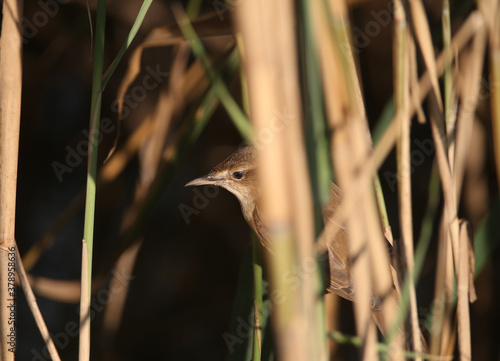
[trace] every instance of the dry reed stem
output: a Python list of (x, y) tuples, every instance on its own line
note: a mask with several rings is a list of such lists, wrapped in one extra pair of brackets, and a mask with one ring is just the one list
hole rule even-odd
[(439, 355), (448, 354), (443, 350), (445, 345), (449, 344), (451, 330), (450, 319), (452, 312), (451, 302), (453, 295), (453, 265), (451, 256), (451, 245), (447, 237), (447, 230), (444, 224), (444, 213), (443, 213), (439, 230), (440, 234), (438, 238), (439, 242), (438, 247), (437, 265), (435, 290), (434, 294), (435, 306), (439, 311), (435, 311), (432, 316), (432, 323), (430, 349), (431, 355)]
[(90, 313), (89, 315), (90, 307), (90, 296), (88, 260), (87, 245), (85, 239), (82, 242), (82, 256), (81, 279), (80, 309), (79, 342), (79, 361), (86, 361), (90, 360)]
[[(442, 319), (443, 323), (442, 332), (438, 333), (433, 331), (433, 339), (431, 351), (436, 352), (437, 348), (437, 342), (441, 345), (439, 353), (441, 355), (450, 353), (451, 345), (454, 341), (454, 328), (451, 324), (451, 306), (454, 283), (454, 277), (458, 271), (459, 263), (458, 250), (459, 244), (459, 227), (457, 215), (457, 206), (455, 185), (451, 176), (446, 150), (446, 138), (444, 134), (444, 123), (435, 101), (431, 97), (430, 107), (431, 117), (431, 128), (435, 146), (437, 162), (443, 191), (445, 206), (443, 212), (443, 236), (440, 240), (440, 246), (443, 251), (443, 258), (438, 265), (438, 269), (445, 266), (444, 274), (436, 273), (436, 287), (444, 282), (444, 290), (436, 288), (436, 298), (441, 301), (444, 293), (444, 297), (443, 302), (445, 306), (442, 314), (438, 316)], [(433, 328), (435, 321), (439, 326), (439, 321), (434, 317)]]
[[(335, 45), (329, 52), (332, 58), (327, 58), (328, 52), (320, 50), (322, 69), (326, 74), (339, 75), (338, 78), (325, 79), (325, 93), (331, 92), (327, 97), (327, 109), (329, 113), (329, 122), (334, 130), (332, 156), (340, 185), (347, 194), (355, 188), (352, 183), (355, 174), (360, 170), (371, 150), (371, 141), (367, 124), (361, 90), (352, 52), (350, 38), (348, 34), (348, 18), (345, 3), (333, 1), (330, 8), (322, 9), (329, 21), (329, 30), (320, 30), (326, 39), (321, 42), (322, 47)], [(375, 199), (373, 193), (365, 193), (356, 205), (358, 207), (357, 216), (347, 219), (350, 240), (349, 245), (352, 259), (356, 259), (353, 265), (353, 281), (356, 286), (356, 296), (355, 310), (358, 334), (362, 337), (364, 345), (364, 358), (371, 359), (379, 357), (375, 350), (375, 329), (370, 320), (371, 306), (369, 301), (372, 289), (379, 296), (386, 295), (391, 292), (392, 284), (388, 256), (386, 252)], [(390, 309), (390, 302), (382, 302), (383, 319), (386, 322), (382, 325), (386, 330), (397, 312)], [(324, 20), (319, 20), (322, 16), (318, 6), (315, 11), (316, 25), (324, 24)], [(337, 68), (333, 74), (328, 68), (333, 63)], [(340, 94), (341, 103), (333, 94)], [(365, 277), (368, 273), (372, 277)]]
[(26, 298), (26, 300), (34, 318), (41, 335), (46, 345), (48, 351), (53, 361), (60, 361), (59, 355), (52, 339), (44, 320), (37, 303), (35, 296), (31, 287), (19, 253), (16, 248), (16, 256), (18, 260), (16, 263), (16, 269), (19, 276), (20, 283)]
[[(339, 60), (335, 53), (332, 35), (328, 27), (327, 20), (323, 13), (321, 0), (311, 1), (311, 9), (312, 17), (317, 40), (316, 44), (323, 44), (318, 49), (318, 57), (321, 68), (323, 83), (323, 92), (325, 100), (327, 115), (330, 119), (341, 119), (342, 115), (341, 107), (334, 106), (335, 103), (344, 104), (348, 101), (345, 99), (346, 89), (342, 89), (345, 83), (336, 81), (341, 76), (339, 72), (340, 69)], [(332, 332), (338, 329), (339, 296), (333, 294), (325, 295), (325, 314), (327, 331)], [(330, 360), (334, 356), (338, 348), (338, 343), (331, 338), (328, 341)]]
[[(412, 42), (407, 25), (406, 16), (401, 2), (396, 1), (394, 19), (395, 26), (394, 45), (394, 74), (395, 114), (396, 120), (399, 124), (400, 134), (397, 144), (398, 186), (399, 210), (403, 248), (404, 264), (406, 268), (405, 272), (408, 276), (409, 287), (410, 323), (413, 348), (418, 353), (422, 352), (418, 319), (416, 295), (414, 280), (414, 251), (412, 205), (411, 194), (411, 161), (410, 157), (411, 139), (410, 131), (411, 125), (411, 118), (408, 111), (410, 99), (410, 67), (411, 57), (410, 43)], [(422, 360), (417, 356), (416, 361)]]
[(14, 286), (9, 274), (14, 272), (13, 267), (9, 264), (17, 247), (15, 241), (15, 222), (19, 136), (22, 86), (22, 12), (23, 2), (16, 0), (3, 0), (2, 25), (0, 43), (0, 163), (1, 167), (0, 194), (0, 346), (0, 359), (8, 361), (15, 358), (15, 335), (14, 339), (14, 345), (7, 343), (11, 341), (12, 327), (9, 323), (11, 319), (11, 306), (14, 296), (10, 290)]
[(271, 295), (282, 294), (282, 302), (277, 304), (278, 299), (271, 297), (276, 306), (272, 319), (276, 337), (277, 352), (282, 360), (325, 360), (327, 356), (323, 336), (319, 333), (315, 312), (317, 298), (315, 292), (316, 272), (306, 274), (296, 291), (286, 284), (284, 275), (294, 267), (303, 267), (305, 262), (313, 261), (313, 241), (314, 229), (312, 215), (312, 202), (302, 135), (301, 109), (295, 41), (293, 4), (289, 1), (271, 1), (244, 1), (236, 8), (237, 24), (241, 33), (245, 56), (245, 64), (250, 110), (256, 134), (269, 129), (277, 111), (285, 111), (295, 117), (281, 132), (274, 132), (272, 140), (264, 144), (256, 143), (259, 165), (259, 177), (262, 195), (262, 207), (276, 256), (268, 259), (272, 289)]
[[(454, 109), (457, 103), (457, 93), (454, 88), (453, 75), (452, 68), (453, 70), (453, 62), (446, 66), (443, 78), (444, 88), (444, 115), (446, 126), (446, 132), (448, 136), (448, 155), (450, 162), (452, 173), (454, 170), (454, 162), (455, 144), (454, 140), (456, 125), (456, 113)], [(443, 45), (445, 49), (448, 46), (451, 40), (451, 25), (449, 0), (444, 0), (442, 7), (442, 27)], [(458, 62), (454, 63), (458, 65)]]
[[(333, 52), (335, 59), (337, 79), (326, 79), (324, 83), (330, 83), (337, 88), (335, 92), (342, 94), (341, 100), (345, 103), (327, 101), (327, 106), (330, 110), (328, 119), (330, 127), (334, 130), (332, 140), (332, 157), (338, 182), (343, 191), (347, 193), (352, 192), (351, 180), (360, 160), (360, 154), (353, 149), (352, 137), (356, 133), (354, 127), (359, 127), (360, 119), (360, 109), (356, 106), (353, 85), (350, 78), (347, 54), (350, 48), (349, 40), (345, 33), (347, 14), (346, 4), (342, 1), (332, 1), (330, 9), (326, 13), (330, 12), (334, 20), (330, 20), (329, 29), (331, 35), (324, 44), (333, 45)], [(360, 337), (363, 343), (361, 351), (363, 360), (378, 360), (378, 354), (375, 347), (376, 339), (376, 333), (374, 325), (371, 319), (371, 302), (372, 278), (366, 276), (370, 274), (370, 263), (365, 227), (362, 223), (366, 222), (360, 199), (353, 205), (359, 216), (347, 217), (345, 224), (349, 230), (349, 253), (351, 258), (356, 260), (351, 264), (351, 274), (356, 288), (354, 308), (357, 333)], [(321, 68), (325, 69), (328, 60), (323, 55)], [(341, 24), (337, 28), (333, 28), (331, 23)], [(341, 44), (344, 48), (340, 48)]]
[[(341, 298), (337, 294), (330, 293), (325, 296), (325, 312), (326, 332), (331, 333), (339, 330), (340, 322), (340, 302)], [(337, 353), (339, 349), (337, 342), (331, 338), (328, 338), (328, 348), (329, 360), (334, 360)]]
[[(430, 78), (431, 82), (437, 101), (440, 110), (443, 109), (441, 98), (441, 94), (438, 79), (438, 75), (434, 51), (428, 22), (424, 7), (421, 0), (412, 0), (414, 1), (409, 1), (413, 23), (415, 30), (415, 34), (425, 62)], [(396, 7), (395, 14), (398, 10)]]
[(498, 1), (495, 3), (496, 7), (496, 11), (491, 11), (492, 20), (491, 20), (489, 36), (489, 51), (490, 55), (489, 59), (489, 63), (491, 74), (491, 84), (490, 88), (491, 94), (491, 108), (495, 159), (497, 175), (497, 180), (500, 180), (500, 23), (498, 20), (500, 16), (500, 2)]
[(471, 237), (471, 232), (470, 224), (465, 221), (460, 221), (460, 248), (459, 252), (460, 256), (460, 262), (459, 266), (457, 287), (458, 291), (458, 300), (457, 309), (459, 348), (460, 361), (471, 361), (471, 340), (470, 325), (469, 302), (469, 245)]

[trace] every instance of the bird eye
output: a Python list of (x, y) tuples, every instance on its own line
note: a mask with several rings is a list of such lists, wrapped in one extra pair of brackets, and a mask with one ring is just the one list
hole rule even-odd
[(241, 171), (235, 171), (237, 172), (233, 172), (232, 175), (235, 179), (241, 179), (243, 176), (243, 172)]

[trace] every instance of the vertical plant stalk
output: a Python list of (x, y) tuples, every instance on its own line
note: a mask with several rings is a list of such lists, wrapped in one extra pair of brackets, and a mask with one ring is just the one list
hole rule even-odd
[[(356, 210), (350, 214), (348, 222), (350, 254), (355, 261), (353, 265), (353, 281), (356, 286), (357, 295), (355, 305), (357, 331), (364, 341), (364, 358), (375, 359), (378, 355), (374, 355), (376, 337), (374, 325), (370, 320), (371, 306), (364, 297), (371, 297), (372, 292), (383, 300), (379, 312), (374, 314), (383, 331), (387, 331), (392, 324), (397, 312), (396, 300), (392, 293), (393, 280), (390, 271), (390, 265), (375, 197), (373, 192), (362, 192), (367, 188), (372, 188), (374, 182), (360, 187), (354, 186), (362, 176), (360, 170), (367, 164), (372, 147), (359, 79), (356, 69), (352, 49), (350, 29), (346, 4), (342, 1), (334, 1), (330, 10), (327, 3), (323, 0), (324, 13), (328, 14), (330, 31), (333, 36), (330, 41), (334, 46), (340, 67), (337, 71), (341, 81), (337, 82), (340, 92), (344, 89), (345, 104), (341, 106), (345, 109), (338, 111), (337, 120), (332, 111), (331, 124), (339, 130), (334, 136), (334, 147), (331, 155), (336, 161), (336, 173), (344, 179), (340, 183), (347, 197), (352, 197), (354, 193), (363, 193), (356, 203)], [(401, 358), (399, 341), (390, 356), (396, 359)], [(372, 169), (371, 176), (372, 181), (376, 171)], [(328, 67), (326, 58), (323, 64), (324, 68)], [(364, 252), (366, 259), (361, 259)], [(332, 99), (332, 103), (339, 102)]]
[[(364, 358), (372, 360), (377, 359), (376, 346), (376, 334), (374, 323), (370, 321), (371, 306), (369, 302), (372, 289), (378, 295), (390, 293), (392, 286), (388, 257), (383, 238), (376, 201), (372, 192), (365, 192), (371, 185), (376, 169), (372, 168), (364, 174), (369, 161), (368, 156), (371, 146), (360, 85), (353, 56), (346, 4), (342, 1), (335, 1), (330, 4), (324, 0), (319, 0), (314, 3), (314, 22), (317, 27), (317, 33), (322, 37), (321, 46), (318, 48), (323, 75), (326, 106), (330, 128), (334, 129), (332, 141), (332, 153), (338, 181), (343, 190), (345, 203), (337, 210), (332, 220), (326, 227), (317, 244), (320, 251), (326, 237), (335, 237), (336, 230), (331, 227), (332, 223), (346, 224), (349, 231), (349, 253), (354, 260), (352, 271), (353, 281), (356, 286), (356, 294), (355, 311), (357, 332), (363, 341), (362, 353)], [(388, 296), (382, 304), (382, 319), (377, 315), (382, 327), (386, 330), (395, 315), (394, 305)], [(398, 351), (390, 355), (398, 359)], [(337, 223), (339, 218), (345, 218)]]
[[(422, 53), (423, 59), (429, 73), (432, 86), (436, 99), (437, 104), (440, 110), (443, 108), (440, 89), (438, 81), (438, 73), (431, 35), (430, 29), (422, 0), (415, 0), (413, 1), (409, 1), (410, 10), (415, 30), (415, 35)], [(396, 4), (395, 8), (395, 12), (399, 11)], [(399, 5), (402, 5), (401, 1)]]
[(259, 240), (254, 233), (252, 236), (252, 254), (253, 272), (254, 294), (254, 322), (253, 345), (253, 360), (261, 360), (262, 338), (262, 320), (263, 312), (262, 304), (263, 300), (262, 279), (262, 270)]
[[(297, 61), (297, 51), (295, 47), (295, 14), (293, 1), (285, 0), (273, 1), (257, 0), (241, 2), (235, 9), (237, 24), (240, 31), (245, 51), (245, 68), (247, 76), (252, 123), (257, 136), (271, 128), (277, 112), (291, 114), (293, 118), (287, 118), (286, 125), (279, 131), (272, 132), (272, 139), (264, 142), (257, 137), (254, 144), (258, 152), (259, 171), (258, 175), (262, 193), (262, 209), (273, 245), (274, 256), (269, 258), (271, 301), (275, 306), (272, 318), (277, 349), (281, 360), (326, 360), (326, 343), (321, 343), (322, 335), (316, 333), (318, 324), (315, 312), (317, 301), (316, 285), (317, 267), (312, 271), (304, 270), (304, 263), (315, 261), (313, 251), (314, 234), (313, 209), (306, 161), (301, 119), (302, 114)], [(302, 277), (297, 278), (297, 287), (290, 287), (285, 275), (295, 269), (303, 269)]]
[(82, 243), (82, 266), (81, 271), (82, 275), (81, 282), (80, 305), (80, 326), (79, 349), (79, 361), (86, 361), (90, 360), (90, 303), (91, 305), (90, 299), (91, 295), (88, 276), (89, 272), (88, 265), (88, 248), (87, 244), (84, 240)]
[[(311, 17), (311, 6), (309, 0), (302, 0), (301, 3), (304, 44), (304, 68), (306, 87), (305, 101), (306, 115), (306, 127), (311, 128), (306, 130), (310, 140), (307, 145), (310, 150), (308, 151), (313, 187), (314, 201), (317, 215), (321, 221), (322, 219), (321, 209), (330, 201), (331, 173), (331, 163), (329, 157), (329, 146), (327, 136), (325, 115), (323, 110), (324, 106), (321, 80), (319, 69), (318, 57), (316, 53), (316, 42), (320, 42), (321, 38), (316, 33), (313, 28), (313, 20)], [(319, 223), (322, 227), (322, 221)]]
[[(314, 28), (314, 19), (312, 15), (312, 6), (308, 0), (302, 0), (297, 12), (297, 21), (301, 24), (303, 41), (298, 43), (303, 49), (298, 51), (303, 54), (301, 68), (302, 72), (305, 126), (306, 146), (311, 183), (314, 209), (315, 237), (319, 235), (324, 226), (323, 215), (323, 209), (330, 201), (331, 194), (332, 166), (329, 154), (329, 145), (326, 127), (320, 70), (316, 44), (323, 41)], [(322, 321), (317, 323), (317, 332), (321, 337), (317, 342), (321, 345), (328, 345), (329, 343), (326, 337), (325, 298), (321, 296), (316, 303), (316, 319)], [(320, 294), (325, 283), (322, 272), (318, 272), (316, 288)], [(317, 262), (317, 267), (320, 267), (320, 262)]]
[(435, 312), (433, 316), (433, 325), (431, 343), (431, 353), (443, 355), (449, 353), (449, 346), (453, 339), (451, 312), (453, 298), (454, 280), (453, 267), (458, 273), (459, 261), (458, 249), (459, 245), (459, 227), (457, 215), (456, 189), (451, 175), (446, 150), (445, 125), (440, 112), (434, 98), (431, 98), (430, 107), (430, 112), (431, 128), (436, 151), (436, 158), (442, 185), (443, 194), (445, 206), (443, 212), (441, 236), (439, 238), (438, 270), (436, 274), (436, 288), (435, 298), (442, 308), (440, 313)]
[[(453, 61), (445, 67), (443, 78), (444, 78), (444, 114), (446, 126), (446, 132), (448, 136), (448, 155), (452, 168), (454, 164), (455, 142), (450, 138), (454, 133), (456, 125), (456, 118), (452, 112), (453, 96), (453, 75), (452, 71)], [(442, 25), (443, 47), (450, 52), (453, 51), (448, 47), (451, 41), (451, 30), (450, 11), (449, 0), (443, 0), (442, 9)]]
[(497, 3), (497, 9), (493, 24), (493, 28), (490, 32), (490, 47), (489, 51), (490, 57), (491, 80), (490, 84), (491, 98), (491, 107), (493, 131), (493, 135), (495, 154), (495, 161), (497, 174), (497, 178), (500, 182), (500, 24), (497, 17), (500, 16), (500, 4)]
[(471, 360), (471, 341), (470, 324), (469, 301), (469, 271), (470, 267), (469, 260), (469, 246), (471, 234), (471, 228), (467, 221), (461, 221), (460, 226), (460, 249), (459, 251), (460, 261), (458, 273), (458, 301), (457, 308), (458, 330), (459, 342), (458, 344), (460, 361), (467, 361)]
[(0, 46), (0, 165), (1, 171), (0, 178), (0, 351), (0, 359), (6, 361), (15, 360), (15, 344), (16, 340), (14, 323), (16, 318), (15, 311), (15, 297), (14, 266), (16, 255), (15, 232), (15, 222), (17, 179), (22, 83), (22, 13), (23, 1), (13, 0), (4, 0)]
[(99, 0), (97, 7), (97, 16), (95, 38), (93, 78), (90, 119), (87, 182), (85, 208), (84, 231), (82, 243), (81, 306), (80, 307), (80, 350), (79, 361), (87, 361), (90, 357), (90, 308), (92, 268), (92, 259), (95, 213), (98, 144), (102, 88), (105, 29), (106, 7), (106, 0)]
[[(413, 348), (418, 353), (422, 352), (418, 319), (415, 285), (413, 276), (414, 270), (414, 251), (411, 189), (410, 129), (412, 120), (408, 115), (409, 111), (410, 67), (410, 56), (409, 45), (410, 37), (403, 5), (400, 1), (396, 1), (394, 19), (395, 24), (394, 45), (394, 67), (395, 71), (394, 78), (395, 112), (400, 132), (397, 144), (398, 190), (400, 220), (406, 271), (408, 275), (408, 293), (410, 309), (410, 322)], [(417, 357), (417, 361), (422, 360)]]

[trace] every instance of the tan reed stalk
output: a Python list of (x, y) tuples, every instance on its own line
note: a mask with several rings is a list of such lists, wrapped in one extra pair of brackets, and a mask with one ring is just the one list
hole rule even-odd
[(460, 361), (470, 361), (472, 356), (471, 353), (471, 338), (470, 323), (469, 300), (469, 271), (470, 267), (469, 260), (469, 246), (471, 238), (471, 231), (470, 224), (465, 221), (460, 221), (460, 249), (459, 251), (460, 261), (458, 273), (458, 283), (457, 287), (458, 293), (457, 316), (458, 322), (458, 336), (459, 340), (458, 344)]
[(23, 2), (15, 0), (3, 0), (2, 26), (0, 41), (0, 163), (1, 167), (0, 194), (0, 330), (0, 359), (6, 361), (15, 360), (16, 332), (14, 324), (16, 318), (15, 301), (15, 260), (16, 256), (15, 227), (17, 180), (19, 137), (21, 105), (22, 79), (22, 26)]
[[(320, 51), (322, 69), (324, 73), (336, 76), (336, 78), (327, 78), (324, 82), (329, 125), (332, 129), (339, 129), (333, 133), (331, 155), (334, 165), (336, 178), (345, 195), (351, 193), (353, 188), (349, 186), (354, 172), (354, 167), (359, 161), (359, 152), (356, 156), (356, 161), (352, 162), (347, 155), (354, 156), (351, 144), (351, 132), (348, 127), (359, 126), (361, 110), (357, 107), (354, 92), (354, 85), (348, 75), (349, 71), (348, 60), (346, 54), (349, 50), (349, 40), (345, 35), (345, 26), (347, 10), (344, 2), (340, 1), (331, 2), (331, 9), (321, 4), (317, 5), (316, 14), (318, 26), (325, 13), (334, 18), (336, 22), (326, 18), (326, 32), (329, 33), (328, 42), (324, 43), (322, 47), (333, 46), (329, 53), (333, 56), (328, 60), (325, 51)], [(361, 350), (363, 359), (378, 360), (378, 354), (375, 347), (376, 339), (376, 333), (374, 325), (371, 321), (370, 306), (370, 295), (372, 287), (371, 278), (366, 276), (370, 271), (369, 257), (365, 229), (360, 224), (366, 220), (362, 217), (347, 217), (345, 224), (349, 230), (349, 254), (357, 256), (355, 262), (352, 266), (352, 276), (356, 287), (357, 297), (354, 305), (357, 333), (363, 342)], [(359, 209), (361, 200), (354, 205), (357, 214), (363, 215), (364, 211)], [(326, 69), (326, 63), (330, 61), (331, 71)], [(332, 24), (344, 24), (333, 29)], [(331, 98), (338, 94), (337, 102)]]
[(497, 179), (500, 179), (500, 24), (499, 20), (500, 12), (500, 3), (497, 1), (491, 1), (492, 5), (496, 5), (496, 11), (491, 11), (493, 19), (489, 34), (489, 62), (491, 73), (491, 82), (492, 86), (490, 87), (491, 95), (491, 107), (493, 131), (493, 135), (495, 154), (495, 158), (497, 174)]
[[(400, 1), (395, 1), (394, 21), (395, 25), (394, 36), (394, 78), (395, 112), (396, 120), (399, 124), (400, 135), (397, 144), (398, 183), (399, 213), (403, 246), (403, 256), (408, 282), (410, 313), (410, 323), (413, 349), (418, 353), (422, 352), (418, 319), (416, 295), (414, 280), (414, 252), (411, 189), (411, 180), (410, 137), (411, 119), (408, 115), (410, 96), (410, 49), (409, 42), (411, 41), (406, 16), (403, 5)], [(417, 361), (422, 360), (417, 357)]]
[[(254, 144), (258, 151), (259, 173), (262, 195), (262, 207), (274, 246), (274, 255), (268, 258), (271, 286), (271, 300), (276, 307), (272, 317), (276, 339), (277, 352), (282, 360), (326, 360), (325, 344), (320, 344), (323, 337), (319, 334), (321, 322), (316, 316), (316, 271), (307, 273), (293, 290), (283, 277), (295, 266), (303, 269), (305, 262), (314, 262), (313, 245), (314, 229), (312, 201), (302, 134), (300, 96), (294, 32), (294, 7), (292, 1), (243, 1), (236, 9), (237, 26), (240, 31), (245, 54), (245, 68), (248, 87), (249, 105), (255, 135)], [(277, 111), (290, 113), (294, 118), (280, 131), (274, 132), (271, 140), (264, 142), (258, 136), (270, 128)]]
[(432, 86), (436, 99), (438, 105), (440, 110), (443, 108), (440, 89), (438, 81), (438, 75), (433, 45), (431, 35), (427, 18), (423, 4), (421, 0), (415, 0), (409, 2), (416, 37), (423, 56), (426, 67), (429, 73)]
[(82, 244), (81, 286), (80, 303), (80, 318), (79, 331), (80, 335), (79, 340), (79, 361), (85, 361), (90, 360), (90, 299), (91, 295), (88, 265), (88, 249), (86, 241), (83, 239)]
[[(319, 50), (324, 81), (327, 108), (330, 125), (334, 130), (332, 156), (339, 182), (346, 197), (360, 189), (356, 187), (356, 169), (361, 169), (371, 146), (360, 85), (355, 65), (348, 28), (348, 20), (346, 4), (340, 1), (333, 1), (330, 6), (323, 1), (316, 4), (315, 15), (319, 34), (325, 34)], [(370, 321), (370, 306), (364, 302), (373, 288), (378, 295), (387, 294), (392, 284), (388, 258), (385, 248), (375, 199), (372, 192), (362, 193), (361, 197), (353, 206), (357, 208), (352, 217), (347, 219), (351, 247), (350, 254), (356, 256), (353, 272), (353, 278), (358, 294), (358, 301), (354, 304), (357, 323), (357, 331), (363, 340), (363, 354), (366, 359), (376, 358), (374, 326)], [(385, 324), (383, 325), (387, 330), (396, 312), (391, 312), (388, 303), (384, 302), (382, 306)], [(368, 271), (373, 277), (366, 277)], [(371, 178), (375, 174), (372, 169)], [(360, 253), (361, 248), (366, 251)]]
[[(452, 70), (453, 66), (453, 61), (450, 64), (446, 66), (443, 77), (444, 81), (444, 115), (446, 126), (446, 130), (448, 137), (454, 134), (456, 125), (456, 117), (453, 112), (453, 108), (456, 104), (456, 94), (453, 82), (453, 74)], [(443, 47), (447, 48), (451, 40), (451, 31), (450, 8), (449, 0), (444, 0), (442, 7), (442, 25)], [(454, 156), (455, 142), (448, 138), (448, 155), (451, 161)], [(453, 162), (451, 162), (451, 163), (453, 167)]]

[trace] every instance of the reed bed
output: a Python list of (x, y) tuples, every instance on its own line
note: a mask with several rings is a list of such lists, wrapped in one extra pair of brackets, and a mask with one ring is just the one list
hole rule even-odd
[[(15, 250), (18, 291), (34, 315), (15, 313), (23, 326), (33, 316), (50, 359), (112, 359), (200, 359), (193, 346), (204, 345), (204, 358), (235, 360), (469, 360), (485, 357), (484, 342), (475, 348), (474, 324), (483, 322), (473, 304), (488, 305), (493, 319), (500, 317), (495, 307), (495, 262), (498, 257), (498, 181), (500, 171), (500, 0), (448, 2), (433, 6), (420, 0), (380, 2), (329, 0), (200, 2), (137, 2), (119, 42), (107, 33), (106, 21), (118, 18), (116, 3), (99, 0), (95, 4), (73, 5), (94, 30), (90, 36), (92, 68), (81, 72), (92, 78), (88, 107), (85, 171), (79, 165), (52, 168), (60, 182), (54, 189), (68, 199), (51, 220), (41, 217), (44, 228), (32, 240), (21, 231), (29, 222), (23, 211), (31, 203), (21, 198), (16, 224), (18, 247), (14, 235), (19, 129), (21, 114), (21, 46), (29, 28), (21, 26), (23, 2), (3, 1), (0, 66), (1, 128), (0, 298), (2, 331), (0, 359), (5, 360), (42, 354), (20, 336), (16, 351), (5, 346), (9, 341), (9, 250)], [(206, 190), (188, 201), (181, 185), (196, 170), (208, 171), (218, 160), (208, 149), (222, 143), (234, 145), (242, 141), (256, 147), (262, 210), (274, 250), (270, 253), (261, 247), (255, 234), (246, 248), (232, 215), (206, 216), (206, 208), (218, 202)], [(330, 239), (346, 229), (351, 273), (356, 291), (353, 304), (325, 292), (324, 256)], [(37, 270), (49, 260), (69, 224), (82, 218), (81, 234), (69, 237), (72, 259), (81, 259), (81, 279)], [(58, 305), (79, 304), (78, 324), (71, 318), (75, 336), (66, 329), (64, 346), (39, 301), (41, 297)], [(323, 211), (330, 201), (332, 181), (342, 189), (332, 220), (324, 222)], [(175, 315), (180, 300), (199, 305), (190, 323)], [(61, 184), (76, 168), (81, 170), (77, 190), (68, 195)], [(229, 287), (223, 286), (218, 268), (240, 269)], [(373, 89), (372, 80), (385, 70), (391, 73), (374, 88), (388, 94), (382, 99)], [(45, 59), (50, 65), (58, 45), (66, 54), (70, 42), (60, 40)], [(380, 321), (372, 319), (372, 292), (379, 301)], [(491, 340), (489, 357), (498, 358), (499, 347)], [(374, 54), (382, 54), (391, 65), (378, 64)], [(20, 190), (26, 182), (20, 155)], [(154, 13), (169, 14), (170, 21), (158, 21)], [(475, 277), (484, 276), (476, 295)], [(169, 255), (181, 249), (182, 262)], [(203, 331), (213, 323), (222, 326), (215, 331)], [(136, 341), (121, 346), (126, 334)], [(54, 19), (66, 12), (59, 4)], [(220, 246), (227, 237), (234, 248)], [(21, 138), (21, 152), (30, 145)], [(210, 239), (208, 246), (193, 239)], [(31, 124), (29, 108), (23, 117)], [(102, 231), (113, 222), (114, 231)], [(111, 102), (112, 120), (106, 119)], [(375, 52), (377, 45), (388, 51)]]

